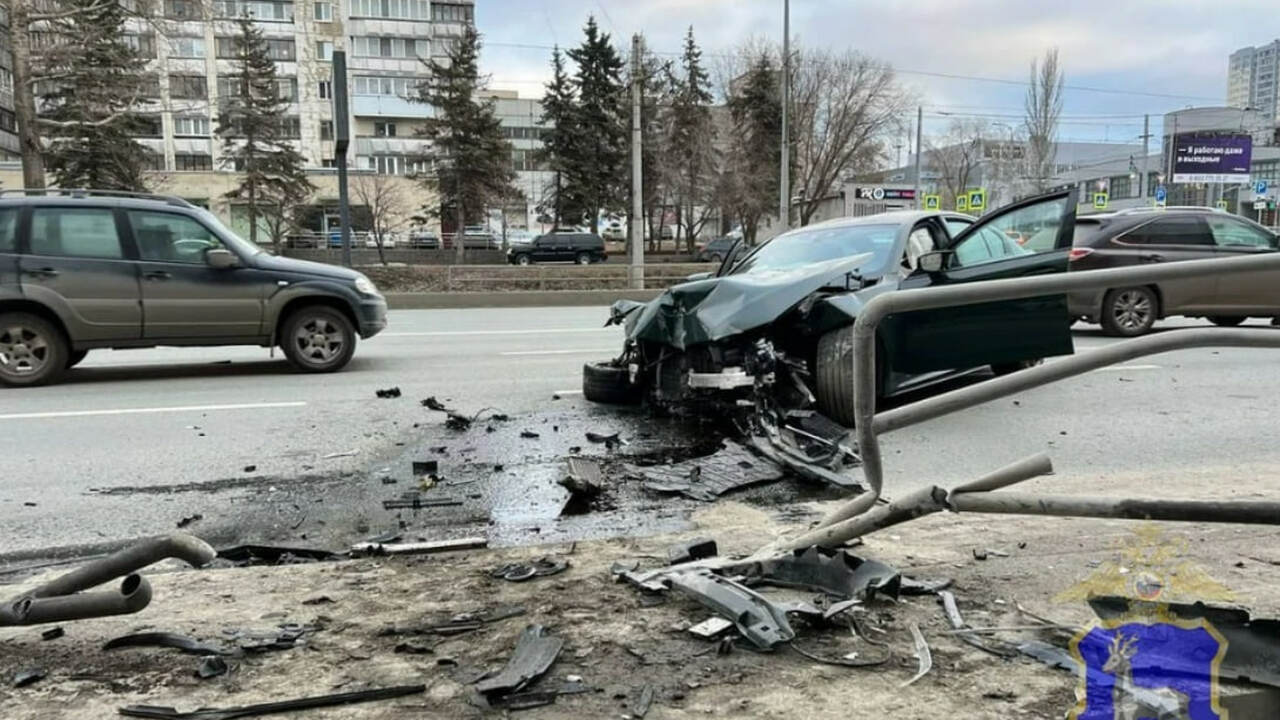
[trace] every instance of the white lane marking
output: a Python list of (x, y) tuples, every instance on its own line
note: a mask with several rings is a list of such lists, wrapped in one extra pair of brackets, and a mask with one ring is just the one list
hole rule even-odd
[(578, 389), (576, 390), (560, 390), (554, 391), (554, 395), (562, 396), (577, 395), (582, 395), (584, 390)]
[(616, 348), (599, 349), (597, 348), (589, 348), (585, 349), (538, 350), (522, 351), (508, 351), (499, 353), (500, 356), (534, 356), (557, 355), (584, 354), (611, 354), (616, 352)]
[(1140, 365), (1123, 365), (1098, 368), (1092, 372), (1135, 371), (1141, 371), (1162, 369), (1162, 366), (1156, 365)]
[(600, 327), (597, 328), (543, 329), (478, 330), (468, 331), (432, 331), (410, 332), (392, 332), (382, 333), (377, 337), (429, 337), (462, 336), (509, 335), (534, 335), (566, 333), (617, 332), (614, 327)]
[(257, 403), (216, 405), (137, 408), (49, 412), (19, 413), (0, 415), (0, 420), (35, 419), (142, 414), (149, 414), (175, 412), (195, 412), (286, 408), (306, 407), (306, 402)]

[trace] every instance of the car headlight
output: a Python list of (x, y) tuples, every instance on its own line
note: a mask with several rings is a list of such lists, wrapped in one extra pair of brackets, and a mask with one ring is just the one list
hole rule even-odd
[(357, 291), (365, 295), (374, 296), (378, 296), (379, 292), (375, 284), (366, 277), (362, 275), (354, 279), (354, 285)]

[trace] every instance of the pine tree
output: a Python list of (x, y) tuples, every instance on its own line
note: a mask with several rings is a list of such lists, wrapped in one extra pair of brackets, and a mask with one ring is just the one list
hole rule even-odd
[(423, 179), (440, 194), (442, 207), (453, 211), (456, 225), (455, 246), (458, 261), (464, 258), (463, 232), (468, 220), (481, 217), (488, 205), (515, 194), (511, 144), (504, 137), (492, 102), (476, 98), (483, 85), (478, 68), (480, 37), (474, 27), (468, 26), (462, 38), (451, 49), (445, 62), (426, 60), (429, 77), (419, 85), (417, 101), (432, 106), (435, 110), (433, 117), (427, 119), (418, 133), (432, 143), (425, 158), (435, 166), (434, 176)]
[(552, 80), (547, 84), (542, 103), (543, 112), (540, 122), (548, 127), (543, 136), (543, 147), (538, 154), (538, 159), (546, 164), (548, 170), (554, 174), (554, 183), (546, 188), (542, 204), (551, 211), (554, 223), (558, 225), (567, 218), (579, 218), (586, 213), (586, 202), (580, 193), (572, 192), (580, 189), (566, 182), (569, 173), (568, 164), (571, 158), (577, 157), (577, 146), (581, 141), (581, 136), (577, 131), (578, 105), (572, 82), (566, 71), (563, 55), (557, 46), (553, 51), (552, 60), (553, 73)]
[(627, 196), (629, 151), (627, 137), (630, 116), (625, 111), (625, 87), (621, 78), (623, 63), (608, 34), (601, 33), (593, 17), (589, 17), (584, 30), (584, 39), (580, 46), (567, 51), (569, 58), (575, 62), (577, 69), (573, 84), (577, 92), (578, 108), (575, 129), (581, 141), (576, 143), (572, 153), (565, 159), (566, 193), (584, 197), (591, 230), (596, 231), (601, 210), (620, 206)]
[[(244, 201), (248, 211), (250, 241), (256, 243), (260, 215), (286, 215), (291, 205), (300, 203), (314, 191), (304, 172), (305, 159), (288, 138), (284, 123), (288, 100), (281, 96), (277, 81), (276, 66), (269, 54), (267, 42), (262, 32), (248, 16), (238, 19), (238, 33), (233, 40), (236, 93), (220, 98), (216, 132), (222, 140), (224, 149), (222, 164), (242, 174), (239, 184), (227, 197)], [(278, 245), (278, 233), (273, 232), (272, 241)]]
[(781, 135), (781, 106), (778, 69), (768, 54), (762, 52), (752, 63), (746, 74), (739, 79), (728, 100), (734, 129), (728, 165), (722, 179), (726, 204), (742, 227), (746, 244), (754, 245), (760, 220), (777, 205), (780, 160), (776, 145)]
[(76, 43), (67, 43), (42, 73), (57, 78), (41, 96), (42, 114), (39, 123), (48, 142), (44, 154), (46, 163), (58, 186), (131, 191), (146, 191), (143, 174), (153, 153), (132, 139), (138, 132), (141, 120), (136, 110), (143, 92), (145, 60), (123, 41), (124, 12), (118, 3), (104, 3), (99, 0), (68, 0), (67, 34), (76, 38)]
[(712, 99), (709, 76), (702, 66), (701, 52), (689, 27), (681, 60), (681, 77), (673, 79), (673, 89), (669, 139), (667, 149), (674, 161), (674, 175), (671, 179), (676, 192), (678, 221), (684, 231), (688, 249), (692, 251), (695, 237), (709, 218), (712, 210), (715, 129), (712, 120), (710, 106)]

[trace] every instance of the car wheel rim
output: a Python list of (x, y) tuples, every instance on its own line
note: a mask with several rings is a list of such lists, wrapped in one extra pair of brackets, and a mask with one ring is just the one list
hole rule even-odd
[(1149, 323), (1152, 311), (1152, 304), (1150, 298), (1144, 293), (1136, 291), (1127, 291), (1119, 294), (1116, 300), (1113, 315), (1118, 325), (1127, 330), (1136, 330), (1141, 329)]
[(341, 330), (336, 324), (324, 318), (317, 317), (309, 319), (299, 325), (295, 333), (294, 340), (300, 356), (309, 363), (318, 365), (330, 362), (341, 353), (345, 345), (345, 339)]
[(39, 374), (49, 361), (50, 347), (47, 340), (36, 329), (22, 325), (12, 325), (0, 330), (0, 373), (13, 377), (24, 377)]

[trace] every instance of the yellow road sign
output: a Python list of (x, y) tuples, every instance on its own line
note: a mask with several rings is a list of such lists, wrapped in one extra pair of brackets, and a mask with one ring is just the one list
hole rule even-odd
[(1097, 192), (1093, 194), (1093, 208), (1100, 210), (1105, 210), (1108, 206), (1109, 198), (1108, 193), (1102, 192)]
[(975, 212), (979, 212), (985, 210), (986, 196), (986, 190), (983, 188), (968, 191), (968, 210)]
[(927, 210), (940, 210), (941, 204), (941, 197), (938, 195), (924, 195), (924, 208)]

